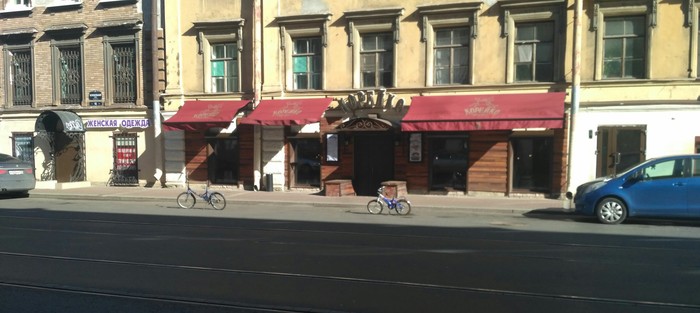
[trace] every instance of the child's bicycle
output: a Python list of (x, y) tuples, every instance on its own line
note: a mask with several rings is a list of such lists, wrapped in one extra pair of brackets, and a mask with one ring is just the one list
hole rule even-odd
[(196, 196), (204, 200), (216, 210), (223, 210), (226, 205), (226, 201), (224, 197), (221, 193), (217, 192), (213, 192), (209, 190), (209, 185), (208, 182), (203, 193), (199, 194), (190, 188), (189, 181), (186, 177), (187, 190), (177, 196), (177, 203), (181, 208), (185, 209), (189, 209), (195, 206), (196, 200)]
[(393, 210), (400, 215), (406, 215), (410, 213), (411, 207), (411, 202), (404, 198), (389, 198), (384, 195), (384, 187), (380, 187), (377, 192), (377, 199), (370, 200), (367, 205), (368, 211), (372, 214), (380, 214), (383, 210), (385, 205), (389, 208), (389, 212), (391, 215), (391, 210)]

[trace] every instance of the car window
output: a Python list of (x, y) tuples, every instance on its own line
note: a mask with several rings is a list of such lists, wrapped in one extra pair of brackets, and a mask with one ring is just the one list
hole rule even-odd
[(642, 170), (644, 179), (649, 180), (653, 180), (669, 178), (674, 178), (683, 177), (683, 159), (679, 159), (675, 160), (671, 160), (657, 163), (646, 167)]
[(697, 177), (700, 176), (700, 158), (693, 158), (692, 161), (692, 172), (691, 172), (693, 177)]

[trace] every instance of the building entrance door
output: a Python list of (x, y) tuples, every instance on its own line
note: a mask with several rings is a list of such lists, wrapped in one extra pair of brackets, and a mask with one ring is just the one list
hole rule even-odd
[(357, 195), (370, 196), (376, 195), (376, 191), (380, 187), (382, 182), (394, 179), (394, 145), (393, 134), (386, 132), (371, 132), (369, 133), (354, 134), (354, 173), (353, 186)]
[(601, 177), (613, 175), (621, 172), (645, 160), (646, 140), (646, 126), (607, 126), (605, 127), (599, 127), (597, 134), (598, 140), (597, 163), (597, 177)]
[(551, 188), (552, 168), (552, 137), (531, 137), (527, 138), (515, 138), (510, 141), (513, 149), (513, 179), (512, 186), (513, 190), (531, 192), (549, 192)]

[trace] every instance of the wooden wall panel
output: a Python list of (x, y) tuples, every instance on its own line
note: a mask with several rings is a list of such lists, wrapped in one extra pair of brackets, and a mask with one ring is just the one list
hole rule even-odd
[(239, 139), (239, 147), (240, 151), (239, 158), (239, 184), (242, 184), (245, 189), (253, 190), (254, 182), (254, 174), (255, 170), (254, 165), (254, 126), (252, 125), (241, 124), (237, 126), (237, 130)]
[(202, 183), (207, 182), (208, 178), (207, 155), (207, 147), (203, 132), (191, 132), (185, 132), (185, 157), (186, 169), (190, 182)]
[(467, 185), (468, 191), (506, 193), (508, 181), (508, 149), (509, 131), (486, 131), (471, 133), (469, 138), (469, 152), (468, 183)]

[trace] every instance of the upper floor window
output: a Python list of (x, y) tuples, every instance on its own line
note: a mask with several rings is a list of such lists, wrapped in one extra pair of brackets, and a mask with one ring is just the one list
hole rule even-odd
[(375, 33), (373, 34), (363, 34), (361, 42), (361, 64), (362, 82), (361, 87), (393, 87), (394, 58), (393, 49), (393, 35), (390, 33)]
[(514, 54), (515, 74), (515, 81), (520, 82), (549, 82), (553, 81), (554, 73), (554, 28), (552, 22), (540, 22), (538, 23), (516, 23), (515, 28), (516, 33)]
[(477, 37), (478, 24), (477, 20), (478, 12), (481, 6), (481, 2), (462, 2), (458, 3), (436, 4), (418, 6), (418, 12), (422, 19), (421, 40), (426, 45), (425, 64), (425, 86), (443, 85), (457, 85), (473, 83), (473, 69), (474, 41)]
[(403, 14), (403, 8), (378, 8), (344, 12), (344, 16), (348, 23), (348, 45), (352, 47), (353, 72), (352, 83), (352, 88), (385, 87), (398, 87), (398, 72), (396, 66), (399, 52), (396, 47), (400, 40), (400, 18)]
[(239, 84), (238, 79), (238, 51), (235, 43), (217, 43), (211, 45), (210, 69), (211, 73), (211, 92), (236, 92)]
[(110, 56), (109, 78), (111, 82), (112, 100), (113, 103), (135, 103), (137, 95), (136, 46), (132, 41), (128, 43), (116, 43), (111, 45)]
[(11, 0), (5, 3), (5, 10), (20, 10), (30, 8), (32, 7), (32, 3), (31, 0)]
[(653, 53), (649, 43), (654, 42), (654, 34), (653, 30), (657, 25), (657, 0), (637, 0), (613, 1), (595, 0), (593, 18), (590, 25), (590, 30), (594, 31), (596, 40), (595, 49), (595, 68), (594, 80), (613, 79), (646, 79), (651, 78)]
[(603, 79), (617, 78), (645, 78), (646, 34), (646, 20), (645, 16), (627, 16), (625, 17), (614, 17), (605, 19), (604, 44)]
[(56, 71), (59, 75), (57, 83), (58, 91), (58, 98), (61, 104), (80, 105), (83, 99), (83, 88), (82, 55), (80, 46), (67, 46), (57, 48), (57, 58)]
[(294, 82), (294, 89), (300, 90), (311, 89), (322, 89), (322, 54), (322, 45), (320, 36), (312, 38), (298, 38), (293, 40), (294, 44), (294, 49), (292, 54)]
[(243, 44), (242, 27), (243, 29), (244, 19), (236, 19), (224, 21), (200, 21), (194, 22), (194, 26), (197, 31), (198, 53), (202, 56), (201, 60), (202, 64), (204, 81), (203, 92), (222, 93), (240, 92), (241, 84), (240, 80), (241, 74), (241, 55)]
[(513, 0), (500, 3), (504, 11), (504, 17), (503, 36), (507, 38), (508, 47), (507, 58), (506, 83), (515, 83), (555, 82), (564, 79), (564, 65), (563, 65), (565, 46), (566, 5), (565, 1), (555, 0), (547, 0), (539, 1), (535, 4), (526, 0)]
[(470, 37), (470, 33), (469, 28), (465, 27), (459, 28), (441, 29), (435, 30), (434, 53), (434, 72), (435, 85), (464, 84), (468, 82), (470, 51), (469, 45)]
[(30, 49), (23, 49), (21, 50), (10, 50), (8, 53), (9, 58), (10, 76), (8, 82), (10, 86), (10, 93), (8, 94), (12, 106), (31, 106), (33, 103), (33, 91), (34, 87), (33, 78), (33, 63)]

